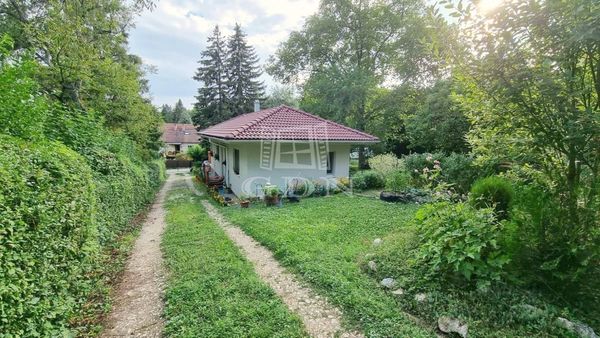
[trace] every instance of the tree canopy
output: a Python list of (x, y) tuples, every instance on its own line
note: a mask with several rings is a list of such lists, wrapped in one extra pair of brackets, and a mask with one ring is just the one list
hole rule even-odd
[(213, 33), (207, 40), (208, 45), (201, 55), (200, 65), (193, 78), (201, 83), (195, 105), (196, 113), (193, 117), (194, 122), (200, 129), (223, 121), (235, 116), (252, 111), (255, 100), (265, 100), (264, 85), (259, 79), (262, 74), (262, 70), (258, 64), (259, 60), (252, 46), (248, 45), (245, 34), (240, 25), (236, 23), (233, 34), (226, 41), (222, 36), (218, 26), (215, 26)]
[[(304, 109), (347, 124), (360, 130), (367, 131), (368, 123), (379, 113), (371, 109), (370, 101), (377, 95), (377, 88), (390, 81), (419, 84), (430, 74), (438, 73), (442, 65), (434, 56), (435, 44), (428, 31), (428, 24), (443, 24), (442, 21), (426, 20), (431, 17), (418, 0), (355, 1), (323, 0), (320, 5), (318, 13), (308, 18), (301, 31), (292, 32), (271, 59), (267, 72), (284, 83), (302, 84), (303, 93), (300, 106)], [(360, 165), (366, 165), (361, 147), (359, 157)]]

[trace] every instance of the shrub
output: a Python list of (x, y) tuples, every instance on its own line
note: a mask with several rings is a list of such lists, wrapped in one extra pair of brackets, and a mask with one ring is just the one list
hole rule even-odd
[(411, 176), (410, 174), (403, 170), (398, 170), (387, 175), (385, 187), (389, 190), (394, 192), (398, 192), (402, 191), (406, 189), (410, 186)]
[(293, 178), (287, 182), (286, 194), (296, 196), (304, 196), (309, 192), (310, 188), (310, 183), (307, 179), (301, 178)]
[(462, 194), (466, 194), (477, 177), (479, 171), (473, 166), (473, 157), (463, 154), (453, 153), (448, 156), (443, 158), (441, 161), (442, 172), (442, 177), (447, 183), (451, 184), (453, 189), (457, 192)]
[(358, 191), (370, 189), (374, 189), (383, 188), (385, 185), (385, 181), (384, 177), (379, 174), (379, 173), (372, 170), (366, 170), (364, 171), (360, 171), (355, 174), (352, 178), (352, 187)]
[(509, 261), (498, 245), (502, 226), (497, 220), (492, 210), (488, 208), (476, 209), (465, 203), (453, 203), (443, 202), (424, 206), (418, 210), (415, 218), (421, 240), (420, 256), (428, 267), (431, 273), (454, 277), (458, 276), (468, 281), (475, 281), (479, 289), (489, 287), (491, 282), (499, 280), (501, 275), (501, 269)]
[(275, 197), (280, 196), (283, 194), (277, 185), (274, 185), (268, 184), (263, 187), (263, 192), (265, 197)]
[(377, 155), (373, 157), (368, 160), (369, 167), (379, 173), (383, 176), (386, 177), (399, 170), (404, 168), (401, 160), (397, 158), (395, 154), (391, 153)]
[(340, 177), (336, 179), (337, 184), (340, 189), (345, 190), (349, 188), (350, 186), (350, 179), (347, 177)]
[(501, 218), (506, 218), (508, 214), (514, 196), (514, 192), (511, 184), (508, 180), (498, 176), (492, 176), (475, 181), (471, 189), (470, 200), (473, 205), (478, 208), (482, 208), (493, 207), (497, 214)]
[(205, 160), (207, 159), (207, 154), (206, 149), (199, 145), (194, 145), (187, 148), (187, 154), (194, 162), (198, 162), (200, 163)]
[(99, 249), (97, 243), (97, 230), (95, 221), (97, 206), (95, 198), (92, 172), (84, 159), (66, 146), (56, 143), (32, 144), (9, 136), (0, 136), (0, 267), (0, 278), (2, 286), (0, 290), (0, 314), (2, 331), (17, 336), (62, 336), (65, 332), (68, 319), (73, 316), (90, 285), (88, 273), (94, 267)]
[(418, 179), (422, 173), (424, 168), (429, 168), (427, 169), (432, 170), (434, 165), (434, 161), (441, 161), (445, 156), (441, 153), (432, 153), (434, 154), (426, 153), (412, 153), (414, 154), (407, 155), (402, 158), (406, 171), (410, 173), (414, 179)]
[(309, 185), (310, 183), (312, 193), (311, 196), (315, 196), (315, 197), (328, 195), (329, 189), (329, 183), (327, 180), (321, 179), (311, 179)]

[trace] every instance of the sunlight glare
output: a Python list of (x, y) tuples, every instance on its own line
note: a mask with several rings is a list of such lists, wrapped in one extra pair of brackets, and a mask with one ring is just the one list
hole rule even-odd
[(503, 0), (480, 0), (480, 1), (477, 7), (481, 13), (481, 14), (485, 15), (490, 13), (500, 6), (502, 4)]

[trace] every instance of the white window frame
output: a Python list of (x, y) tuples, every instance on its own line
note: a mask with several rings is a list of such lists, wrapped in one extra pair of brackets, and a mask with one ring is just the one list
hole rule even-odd
[[(288, 169), (316, 169), (315, 150), (314, 142), (308, 141), (277, 141), (277, 147), (275, 168)], [(310, 154), (311, 164), (302, 164), (298, 163), (298, 154)], [(282, 154), (289, 154), (293, 155), (293, 163), (282, 162), (281, 157)], [(284, 152), (281, 151), (282, 144), (292, 144), (292, 150)], [(308, 144), (308, 149), (302, 150), (296, 150), (296, 144)]]

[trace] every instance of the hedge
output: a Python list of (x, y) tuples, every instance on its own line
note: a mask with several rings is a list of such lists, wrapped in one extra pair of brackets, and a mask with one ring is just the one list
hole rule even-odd
[(105, 151), (98, 151), (95, 155), (99, 161), (106, 161), (107, 170), (98, 167), (92, 168), (90, 160), (61, 143), (52, 141), (28, 142), (15, 137), (0, 135), (0, 267), (0, 337), (23, 336), (58, 336), (73, 335), (69, 326), (69, 320), (77, 315), (94, 285), (94, 272), (102, 269), (100, 257), (104, 244), (113, 239), (140, 209), (143, 205), (150, 201), (164, 176), (164, 165), (157, 161), (149, 165), (138, 163), (124, 156), (112, 155)]

